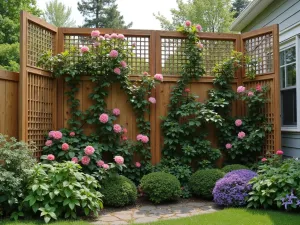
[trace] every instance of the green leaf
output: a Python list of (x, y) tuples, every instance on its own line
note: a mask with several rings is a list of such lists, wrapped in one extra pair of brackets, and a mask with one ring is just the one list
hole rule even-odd
[(45, 215), (44, 220), (46, 224), (50, 222), (49, 221), (51, 220), (51, 217), (47, 216), (46, 217)]

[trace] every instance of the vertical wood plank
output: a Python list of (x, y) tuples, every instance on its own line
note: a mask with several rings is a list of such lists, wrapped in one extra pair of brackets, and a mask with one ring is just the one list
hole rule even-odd
[(6, 107), (6, 82), (8, 82), (4, 80), (0, 80), (0, 112), (0, 133), (5, 134), (6, 129), (5, 125), (6, 117), (5, 111)]
[(5, 91), (6, 89), (5, 98), (6, 105), (5, 108), (5, 134), (7, 134), (10, 136), (16, 137), (17, 133), (18, 121), (17, 116), (18, 106), (17, 101), (18, 103), (18, 96), (17, 85), (13, 82), (9, 82), (9, 80), (6, 84)]

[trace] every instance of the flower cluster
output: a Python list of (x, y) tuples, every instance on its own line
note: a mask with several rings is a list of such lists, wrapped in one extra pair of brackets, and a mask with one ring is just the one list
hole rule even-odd
[(289, 206), (293, 206), (294, 205), (293, 209), (294, 208), (300, 206), (300, 199), (296, 196), (294, 195), (293, 190), (291, 193), (286, 195), (287, 196), (281, 199), (282, 203), (283, 207), (284, 205), (285, 210), (289, 210), (288, 209)]
[(138, 142), (139, 141), (140, 141), (145, 144), (149, 142), (149, 140), (148, 136), (140, 134), (138, 134), (136, 138)]

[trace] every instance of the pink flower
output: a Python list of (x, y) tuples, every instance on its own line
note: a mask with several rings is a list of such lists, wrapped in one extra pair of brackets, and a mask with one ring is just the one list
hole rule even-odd
[(268, 160), (266, 158), (262, 158), (261, 161), (264, 162)]
[(143, 135), (141, 139), (141, 142), (144, 143), (148, 143), (149, 139), (147, 136)]
[(86, 46), (82, 46), (80, 50), (82, 54), (83, 53), (88, 52), (89, 51), (89, 47)]
[(139, 168), (141, 167), (141, 163), (140, 162), (136, 162), (135, 165), (138, 169)]
[(126, 128), (123, 128), (123, 133), (127, 133), (128, 132)]
[(248, 94), (249, 97), (253, 96), (255, 94), (253, 92), (249, 91)]
[(84, 150), (85, 154), (88, 155), (92, 155), (95, 151), (95, 149), (91, 146), (87, 146)]
[(50, 145), (51, 147), (53, 143), (52, 140), (47, 140), (45, 143), (45, 145), (49, 147)]
[(117, 39), (118, 37), (119, 36), (115, 33), (112, 33), (110, 37), (113, 39)]
[(114, 159), (115, 162), (120, 165), (124, 163), (124, 158), (121, 156), (115, 156)]
[(142, 134), (138, 134), (136, 138), (138, 142), (139, 141), (142, 139), (143, 135)]
[(202, 31), (202, 26), (199, 24), (197, 24), (196, 27), (197, 31), (200, 32)]
[(191, 25), (191, 21), (187, 20), (186, 22), (185, 20), (185, 25), (188, 27), (192, 26)]
[(144, 73), (143, 71), (143, 75), (147, 76), (148, 74), (149, 73), (145, 71)]
[(279, 155), (283, 155), (283, 151), (281, 150), (277, 150), (276, 154)]
[(237, 89), (237, 93), (243, 93), (244, 92), (246, 88), (243, 86), (239, 86)]
[(154, 79), (159, 81), (162, 82), (163, 82), (163, 75), (161, 74), (155, 74), (154, 77)]
[(51, 161), (55, 160), (55, 156), (53, 154), (49, 154), (48, 156), (47, 154), (47, 159)]
[(256, 91), (261, 92), (262, 90), (262, 88), (260, 84), (259, 83), (256, 87)]
[(76, 136), (75, 135), (75, 132), (70, 132), (69, 136), (70, 135), (72, 137)]
[(111, 38), (109, 34), (106, 34), (105, 33), (104, 38), (109, 39)]
[(119, 124), (115, 124), (113, 127), (114, 132), (117, 133), (121, 133), (122, 132), (122, 128)]
[(109, 169), (109, 165), (107, 164), (103, 164), (102, 166), (105, 170)]
[(93, 46), (96, 47), (100, 46), (100, 43), (99, 42), (95, 42), (94, 41)]
[(190, 91), (190, 89), (189, 88), (185, 88), (184, 92), (189, 93)]
[(119, 39), (124, 40), (125, 38), (126, 37), (122, 34), (118, 34), (117, 37)]
[(232, 144), (228, 143), (225, 145), (226, 149), (231, 149), (232, 148)]
[(71, 160), (72, 162), (77, 163), (79, 162), (77, 161), (79, 161), (77, 157), (73, 157)]
[(48, 133), (48, 137), (51, 138), (53, 137), (53, 133), (56, 131), (51, 131)]
[(117, 50), (113, 50), (109, 53), (109, 57), (113, 58), (117, 58), (118, 56), (118, 51)]
[(201, 49), (205, 46), (200, 42), (198, 42), (197, 45), (198, 48)]
[(134, 41), (132, 44), (132, 47), (136, 47), (136, 43)]
[(126, 68), (127, 64), (125, 61), (121, 61), (120, 64), (123, 68)]
[(87, 156), (83, 156), (81, 160), (82, 164), (84, 165), (88, 165), (90, 162), (90, 158)]
[(57, 140), (62, 138), (62, 133), (59, 131), (54, 131), (52, 135), (53, 138)]
[(119, 76), (121, 72), (120, 68), (115, 68), (114, 71), (114, 73), (118, 74)]
[(238, 119), (235, 121), (235, 125), (238, 127), (242, 125), (242, 120)]
[(91, 37), (99, 37), (100, 35), (100, 31), (96, 30), (93, 30), (91, 33)]
[(120, 109), (116, 108), (113, 109), (113, 113), (115, 116), (119, 116), (120, 114)]
[(99, 40), (102, 41), (106, 39), (102, 36), (99, 36)]
[(153, 97), (151, 97), (147, 100), (153, 104), (157, 103), (156, 102), (156, 99)]
[(123, 141), (129, 140), (128, 139), (128, 137), (124, 135), (121, 136), (123, 137), (121, 137)]
[(104, 161), (100, 160), (98, 162), (97, 160), (97, 165), (98, 167), (102, 167), (105, 163)]
[(105, 113), (101, 114), (99, 117), (99, 121), (102, 123), (107, 123), (109, 118), (109, 116)]
[(243, 139), (245, 137), (245, 133), (242, 131), (238, 133), (238, 137), (239, 139)]
[(69, 149), (69, 145), (67, 143), (63, 143), (61, 147), (63, 151), (67, 151)]

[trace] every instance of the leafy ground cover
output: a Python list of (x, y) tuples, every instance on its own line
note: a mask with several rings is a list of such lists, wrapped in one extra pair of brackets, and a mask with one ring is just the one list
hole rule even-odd
[[(12, 221), (7, 220), (0, 222), (1, 225), (36, 225), (43, 224), (45, 223), (41, 220), (42, 221), (30, 221), (26, 220), (22, 221)], [(89, 222), (81, 221), (60, 221), (58, 222), (54, 222), (50, 224), (53, 225), (71, 225), (69, 224), (76, 225), (90, 225), (90, 223)]]

